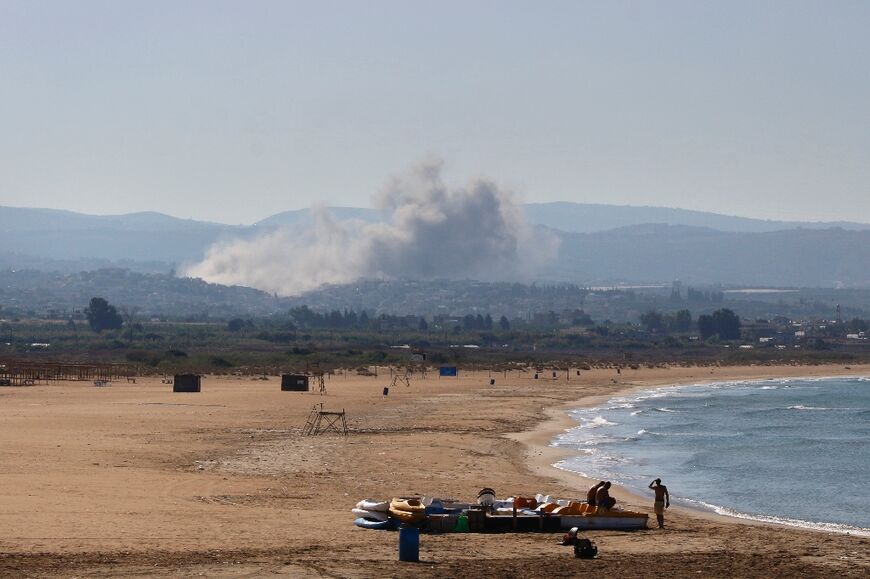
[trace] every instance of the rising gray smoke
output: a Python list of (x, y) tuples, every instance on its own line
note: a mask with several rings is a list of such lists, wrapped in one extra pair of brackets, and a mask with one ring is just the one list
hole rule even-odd
[(558, 238), (546, 232), (532, 229), (526, 222), (519, 207), (512, 197), (490, 181), (476, 180), (466, 188), (448, 189), (441, 180), (441, 162), (426, 162), (405, 175), (393, 178), (383, 192), (376, 196), (375, 202), (388, 218), (384, 223), (369, 224), (358, 221), (336, 221), (326, 208), (314, 208), (315, 225), (303, 230), (279, 229), (250, 240), (236, 240), (217, 244), (209, 249), (204, 261), (187, 269), (186, 275), (222, 284), (248, 286), (286, 296), (298, 295), (325, 284), (349, 283), (361, 278), (463, 279), (500, 280), (527, 279), (542, 265), (554, 258), (558, 248)]

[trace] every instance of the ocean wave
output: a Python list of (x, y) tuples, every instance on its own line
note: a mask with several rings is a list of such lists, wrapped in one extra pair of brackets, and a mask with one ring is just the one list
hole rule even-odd
[[(637, 437), (648, 436), (657, 438), (678, 437), (691, 437), (707, 439), (716, 438), (734, 438), (744, 436), (744, 433), (721, 433), (699, 432), (667, 432), (651, 431), (644, 429), (640, 429), (637, 433)], [(627, 441), (639, 440), (637, 438), (629, 437)]]
[(568, 460), (564, 460), (553, 464), (552, 466), (556, 468), (577, 474), (582, 477), (587, 478), (597, 478), (598, 475), (576, 468), (568, 464)]
[[(860, 382), (870, 381), (870, 376), (848, 377), (830, 376), (832, 377), (781, 378), (754, 380), (731, 380), (709, 383), (698, 383), (664, 386), (641, 391), (631, 396), (620, 396), (609, 399), (603, 406), (592, 409), (586, 408), (571, 412), (572, 415), (592, 410), (599, 411), (605, 408), (613, 409), (624, 408), (630, 408), (626, 404), (636, 405), (647, 400), (663, 398), (676, 395), (693, 397), (698, 396), (705, 396), (712, 392), (723, 390), (752, 390), (757, 389), (772, 390), (780, 388), (793, 388), (794, 383), (817, 383), (833, 379)], [(816, 388), (816, 386), (809, 386), (809, 388)]]
[(609, 480), (614, 483), (634, 487), (638, 481), (645, 481), (648, 477), (625, 472), (620, 469), (620, 465), (627, 462), (621, 458), (603, 455), (594, 460), (577, 463), (568, 458), (551, 465), (562, 470), (574, 473), (587, 478), (599, 480)]
[(599, 415), (592, 419), (584, 421), (580, 428), (595, 428), (605, 426), (615, 426), (618, 424), (608, 420), (602, 416)]
[(633, 435), (627, 436), (590, 435), (584, 436), (579, 433), (573, 437), (568, 433), (565, 435), (561, 436), (551, 442), (551, 446), (562, 448), (574, 448), (586, 453), (588, 448), (637, 441), (638, 437)]
[[(636, 433), (638, 437), (646, 435), (656, 437), (681, 436), (708, 436), (708, 433), (677, 432), (664, 432), (652, 431), (644, 429), (640, 429)], [(633, 439), (629, 436), (629, 440)]]
[(597, 436), (584, 441), (582, 442), (586, 446), (597, 446), (611, 444), (615, 444), (635, 441), (637, 438), (633, 436), (623, 437)]
[[(680, 480), (685, 493), (710, 500), (694, 504), (722, 515), (833, 532), (870, 536), (866, 516), (853, 516), (843, 509), (830, 511), (810, 500), (793, 505), (787, 498), (800, 489), (770, 483), (781, 478), (796, 461), (812, 459), (806, 466), (810, 480), (826, 480), (832, 471), (844, 473), (843, 479), (858, 480), (862, 476), (855, 469), (855, 457), (863, 457), (870, 424), (865, 385), (870, 377), (833, 379), (851, 384), (826, 385), (822, 379), (787, 379), (697, 384), (646, 391), (611, 399), (594, 409), (584, 408), (570, 414), (578, 420), (572, 435), (558, 445), (577, 450), (560, 468), (634, 487), (645, 488), (645, 477), (661, 476)], [(750, 505), (722, 491), (736, 478), (748, 480), (769, 491), (770, 499)], [(740, 461), (733, 457), (755, 457), (757, 453), (767, 453), (766, 462)], [(748, 514), (735, 510), (741, 508), (770, 514)], [(859, 501), (867, 494), (854, 489)], [(826, 518), (850, 523), (824, 522)], [(838, 402), (838, 407), (823, 406)]]
[(692, 499), (680, 498), (679, 501), (697, 507), (712, 511), (720, 515), (747, 520), (778, 524), (807, 529), (818, 530), (864, 537), (870, 537), (870, 529), (838, 523), (826, 522), (816, 522), (771, 515), (743, 513), (729, 508)]

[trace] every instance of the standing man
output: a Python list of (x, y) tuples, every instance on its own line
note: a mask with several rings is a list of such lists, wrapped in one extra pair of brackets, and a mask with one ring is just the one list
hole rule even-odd
[(661, 479), (656, 478), (649, 486), (650, 489), (654, 490), (655, 494), (654, 511), (656, 515), (658, 523), (658, 528), (664, 528), (664, 509), (669, 507), (669, 495), (667, 487), (661, 484)]

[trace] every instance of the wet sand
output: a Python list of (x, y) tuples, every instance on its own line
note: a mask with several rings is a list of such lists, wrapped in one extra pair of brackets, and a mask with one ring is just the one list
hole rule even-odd
[[(666, 531), (589, 532), (602, 554), (596, 561), (580, 561), (551, 534), (423, 535), (419, 565), (396, 562), (396, 534), (354, 528), (349, 510), (360, 498), (420, 495), (472, 499), (481, 487), (494, 487), (500, 496), (541, 492), (566, 498), (584, 496), (588, 481), (550, 466), (560, 455), (548, 445), (554, 435), (573, 424), (563, 411), (629, 389), (706, 380), (870, 373), (870, 366), (719, 367), (594, 370), (534, 380), (531, 373), (491, 373), (461, 373), (459, 378), (418, 377), (382, 396), (390, 377), (384, 368), (380, 377), (334, 376), (327, 381), (328, 395), (281, 392), (278, 378), (204, 377), (202, 394), (177, 394), (156, 378), (98, 388), (84, 382), (0, 389), (0, 461), (0, 574), (7, 576), (259, 576), (266, 575), (364, 577), (447, 576), (566, 577), (587, 574), (633, 577), (660, 576), (865, 576), (870, 570), (870, 540), (760, 524), (669, 508)], [(301, 429), (312, 406), (323, 402), (325, 410), (347, 410), (350, 436), (301, 437)], [(651, 513), (651, 500), (616, 491), (625, 505)]]

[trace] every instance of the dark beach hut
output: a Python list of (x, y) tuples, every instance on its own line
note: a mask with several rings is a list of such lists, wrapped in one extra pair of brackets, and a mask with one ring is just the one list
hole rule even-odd
[(194, 374), (175, 374), (173, 382), (173, 392), (201, 392), (201, 376)]
[(309, 377), (305, 375), (301, 375), (283, 374), (281, 381), (281, 391), (296, 391), (305, 392), (309, 391)]

